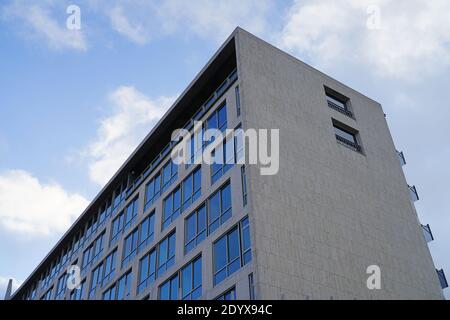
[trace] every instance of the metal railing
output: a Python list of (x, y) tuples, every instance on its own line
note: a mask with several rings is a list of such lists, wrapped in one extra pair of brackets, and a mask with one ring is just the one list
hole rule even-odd
[(406, 160), (403, 152), (401, 151), (396, 150), (397, 155), (399, 159), (401, 166), (407, 165), (406, 164)]
[(349, 110), (340, 106), (329, 100), (327, 100), (328, 104), (329, 107), (352, 118), (354, 118), (353, 113)]
[(338, 135), (336, 135), (336, 139), (343, 144), (358, 152), (361, 152), (361, 146), (356, 143), (355, 143), (344, 138)]
[(429, 224), (425, 225), (421, 225), (424, 235), (425, 238), (427, 242), (430, 242), (434, 240), (434, 236), (433, 235)]
[(436, 269), (441, 286), (442, 289), (444, 289), (448, 287), (448, 283), (443, 269), (438, 270)]
[(410, 192), (410, 196), (412, 201), (415, 202), (419, 200), (420, 199), (416, 188), (415, 186), (409, 186), (408, 184), (408, 188)]

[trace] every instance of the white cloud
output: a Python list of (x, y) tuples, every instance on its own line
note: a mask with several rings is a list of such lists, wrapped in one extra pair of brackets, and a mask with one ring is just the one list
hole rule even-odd
[(267, 15), (273, 7), (273, 1), (267, 0), (248, 0), (244, 1), (240, 0), (213, 1), (205, 0), (190, 1), (178, 0), (168, 0), (162, 2), (157, 9), (157, 15), (159, 16), (165, 30), (169, 32), (183, 32), (183, 30), (188, 30), (193, 33), (202, 37), (208, 37), (217, 39), (222, 42), (238, 25), (256, 34), (262, 34), (268, 26)]
[(136, 25), (131, 24), (125, 15), (124, 16), (123, 8), (119, 6), (116, 6), (108, 13), (110, 18), (111, 24), (113, 29), (130, 39), (132, 41), (139, 44), (146, 44), (149, 40), (149, 34), (147, 30), (140, 24)]
[(82, 195), (69, 193), (56, 183), (44, 184), (27, 172), (22, 170), (9, 170), (0, 175), (0, 225), (9, 230), (15, 232), (33, 236), (40, 235), (47, 235), (57, 232), (64, 232), (88, 205), (88, 202)]
[[(450, 20), (447, 15), (450, 10), (450, 2), (446, 0), (423, 1), (415, 0), (345, 0), (341, 1), (327, 0), (296, 1), (289, 11), (281, 37), (281, 45), (288, 50), (307, 56), (313, 63), (326, 67), (336, 63), (345, 62), (360, 63), (368, 66), (372, 72), (381, 76), (407, 80), (419, 80), (427, 76), (435, 74), (450, 65)], [(366, 25), (371, 15), (367, 13), (368, 6), (376, 4), (380, 10), (380, 29), (370, 30)]]
[[(0, 276), (0, 300), (4, 299), (6, 292), (8, 284), (10, 278), (3, 277)], [(21, 283), (15, 279), (13, 278), (11, 278), (13, 280), (12, 285), (12, 293), (14, 293), (14, 291), (18, 289)]]
[(222, 1), (198, 0), (194, 1), (176, 0), (127, 2), (125, 6), (123, 1), (117, 1), (115, 6), (111, 7), (109, 0), (102, 5), (97, 4), (96, 8), (103, 11), (110, 19), (113, 29), (138, 44), (146, 44), (150, 39), (173, 34), (179, 34), (185, 36), (194, 35), (204, 38), (214, 39), (221, 42), (239, 25), (256, 34), (262, 34), (268, 26), (266, 18), (273, 6), (273, 0), (230, 0)]
[(146, 135), (161, 117), (175, 99), (168, 97), (162, 97), (152, 100), (141, 93), (133, 87), (123, 86), (118, 88), (108, 96), (111, 104), (112, 114), (101, 121), (98, 130), (97, 138), (92, 142), (84, 152), (90, 158), (89, 169), (89, 175), (90, 179), (100, 185), (104, 185), (114, 174)]
[(56, 50), (65, 49), (71, 49), (81, 51), (87, 51), (87, 46), (86, 41), (82, 30), (68, 30), (65, 25), (65, 20), (68, 16), (63, 8), (60, 10), (64, 23), (59, 24), (55, 18), (52, 15), (50, 8), (49, 2), (45, 1), (39, 4), (21, 1), (15, 1), (10, 5), (3, 8), (3, 14), (8, 19), (18, 19), (26, 25), (25, 35), (33, 37), (39, 41), (43, 41), (51, 48)]

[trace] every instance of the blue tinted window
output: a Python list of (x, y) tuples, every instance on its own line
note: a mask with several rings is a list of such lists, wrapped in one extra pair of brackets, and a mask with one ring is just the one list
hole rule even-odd
[(175, 275), (175, 276), (168, 280), (160, 286), (159, 291), (159, 299), (162, 300), (179, 300), (178, 295), (179, 281), (178, 274)]
[(236, 300), (236, 291), (234, 287), (233, 288), (229, 290), (220, 296), (215, 299), (217, 300)]
[(213, 232), (222, 224), (230, 218), (232, 214), (231, 201), (231, 188), (229, 183), (228, 183), (214, 194), (209, 200), (209, 213), (208, 217), (209, 223), (209, 233)]
[(154, 178), (150, 180), (146, 186), (146, 194), (145, 205), (144, 210), (146, 210), (160, 197), (161, 193), (161, 176), (158, 172), (158, 174), (156, 174)]
[(192, 262), (188, 264), (188, 265), (181, 269), (181, 276), (182, 282), (181, 286), (182, 292), (182, 299), (187, 300), (195, 300), (201, 297), (202, 291), (202, 285), (201, 262), (201, 257), (198, 257)]
[(248, 218), (245, 218), (235, 227), (213, 244), (214, 268), (214, 285), (218, 284), (241, 267), (251, 261), (250, 235), (249, 232)]
[(155, 214), (154, 211), (146, 218), (145, 218), (141, 224), (140, 229), (140, 238), (139, 242), (140, 242), (139, 246), (140, 250), (153, 241), (154, 233)]
[(170, 225), (172, 221), (173, 221), (179, 216), (181, 208), (181, 192), (180, 187), (177, 187), (173, 192), (169, 194), (169, 196), (164, 199), (163, 206), (163, 229)]
[(211, 184), (213, 184), (217, 181), (236, 163), (235, 158), (235, 149), (234, 151), (235, 146), (234, 139), (228, 139), (214, 150), (212, 155), (213, 157), (213, 162), (211, 165)]
[(138, 244), (138, 229), (136, 229), (126, 237), (124, 241), (124, 249), (123, 256), (122, 265), (124, 265), (130, 261), (130, 259), (134, 257), (136, 253)]
[(159, 244), (158, 249), (159, 258), (158, 259), (158, 276), (165, 272), (168, 268), (174, 264), (175, 260), (175, 232), (167, 237)]
[(140, 292), (144, 289), (155, 280), (156, 276), (156, 250), (154, 249), (140, 260), (139, 272), (140, 272), (138, 288), (138, 292)]
[(206, 209), (205, 205), (203, 205), (198, 209), (186, 219), (185, 226), (185, 251), (186, 253), (193, 249), (197, 245), (204, 239), (206, 238)]

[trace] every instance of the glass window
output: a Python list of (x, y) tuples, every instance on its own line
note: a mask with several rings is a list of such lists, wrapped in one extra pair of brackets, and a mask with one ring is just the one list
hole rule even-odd
[(131, 226), (132, 222), (134, 221), (137, 216), (138, 212), (138, 198), (136, 198), (130, 203), (129, 203), (127, 207), (125, 213), (126, 211), (125, 224), (124, 229), (126, 229)]
[(150, 180), (148, 184), (146, 186), (146, 201), (144, 210), (146, 210), (160, 197), (161, 193), (161, 176), (158, 172), (158, 174), (156, 174), (154, 178)]
[(342, 109), (347, 110), (347, 106), (346, 102), (341, 99), (338, 98), (331, 95), (332, 94), (327, 94), (326, 96), (328, 103), (333, 105), (334, 106)]
[(138, 228), (136, 228), (133, 232), (128, 235), (124, 240), (124, 249), (123, 255), (122, 266), (129, 262), (134, 256), (136, 254), (138, 243)]
[(238, 117), (240, 116), (241, 110), (240, 97), (240, 93), (239, 86), (236, 86), (235, 89), (236, 108), (236, 112)]
[(70, 295), (70, 300), (82, 300), (84, 295), (85, 285), (85, 280), (84, 280), (80, 283), (79, 287), (73, 290)]
[(148, 217), (143, 220), (140, 226), (140, 233), (139, 242), (140, 242), (139, 246), (140, 250), (142, 249), (153, 241), (154, 233), (155, 215), (155, 211), (153, 211)]
[(156, 250), (154, 249), (146, 255), (140, 260), (139, 270), (139, 277), (138, 292), (140, 292), (144, 289), (155, 280), (156, 276)]
[(209, 233), (213, 232), (222, 224), (230, 218), (232, 214), (231, 201), (231, 189), (229, 181), (228, 183), (213, 195), (209, 200), (209, 217), (208, 215), (209, 223)]
[(201, 168), (199, 167), (182, 182), (183, 203), (182, 206), (182, 211), (186, 210), (194, 201), (198, 199), (201, 193)]
[(234, 286), (233, 288), (232, 288), (215, 299), (218, 300), (236, 300), (236, 291)]
[(127, 300), (129, 297), (131, 290), (132, 274), (131, 270), (124, 275), (111, 287), (106, 291), (104, 292), (103, 296), (103, 300)]
[(203, 205), (188, 217), (185, 222), (185, 252), (188, 252), (197, 246), (200, 242), (206, 238), (206, 207), (204, 203)]
[(201, 257), (197, 257), (194, 261), (190, 263), (186, 266), (181, 269), (182, 289), (182, 300), (195, 300), (201, 297), (202, 291)]
[(212, 155), (213, 159), (213, 163), (211, 165), (211, 184), (213, 184), (217, 181), (236, 163), (235, 158), (235, 147), (234, 138), (230, 138), (225, 140), (225, 142), (220, 145), (213, 151)]
[(335, 130), (335, 134), (340, 137), (346, 140), (351, 142), (352, 143), (357, 144), (357, 140), (356, 139), (355, 134), (354, 134), (342, 129), (335, 126), (334, 128)]
[(173, 221), (179, 216), (181, 207), (181, 192), (180, 187), (177, 187), (173, 192), (169, 194), (169, 196), (164, 199), (163, 206), (163, 229), (164, 229), (170, 225), (172, 221)]
[(159, 291), (159, 300), (179, 300), (178, 295), (179, 281), (178, 274), (177, 274), (168, 280), (160, 286)]
[(159, 254), (158, 263), (158, 276), (165, 272), (168, 268), (174, 264), (175, 260), (175, 233), (173, 233), (167, 237), (161, 242), (160, 243), (158, 247), (158, 256)]
[(245, 166), (242, 166), (241, 169), (241, 184), (242, 190), (243, 206), (245, 207), (247, 204), (247, 196), (248, 198), (247, 191), (247, 180), (246, 175)]
[(251, 261), (251, 257), (250, 238), (248, 226), (248, 218), (244, 218), (239, 224), (213, 244), (214, 270), (214, 284), (216, 285), (235, 272), (241, 267)]

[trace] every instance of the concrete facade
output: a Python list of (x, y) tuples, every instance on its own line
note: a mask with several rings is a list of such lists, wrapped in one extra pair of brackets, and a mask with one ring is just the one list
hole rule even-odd
[[(258, 299), (442, 299), (443, 297), (431, 256), (423, 235), (413, 203), (410, 199), (406, 181), (380, 104), (347, 87), (242, 30), (237, 38), (238, 65), (242, 90), (243, 120), (244, 128), (280, 128), (280, 170), (276, 176), (260, 176), (258, 166), (249, 167), (249, 184), (251, 221), (253, 226)], [(333, 130), (332, 118), (359, 131), (363, 152), (359, 153), (337, 143)], [(327, 107), (324, 85), (350, 98), (354, 119)], [(381, 269), (381, 290), (368, 290), (366, 268), (371, 265), (378, 265)]]
[[(442, 299), (443, 295), (430, 253), (423, 235), (382, 109), (379, 104), (266, 43), (238, 27), (153, 130), (50, 253), (12, 297), (16, 299), (30, 298), (30, 292), (37, 286), (33, 299), (41, 299), (49, 289), (54, 288), (50, 298), (54, 298), (58, 280), (70, 264), (81, 265), (84, 250), (104, 231), (106, 240), (101, 256), (81, 275), (86, 285), (82, 298), (87, 300), (93, 268), (117, 247), (116, 272), (90, 299), (101, 299), (105, 291), (131, 269), (132, 280), (127, 299), (157, 299), (159, 286), (197, 256), (202, 255), (202, 299), (213, 299), (234, 286), (238, 300), (251, 298), (249, 275), (253, 274), (255, 299)], [(260, 176), (260, 165), (245, 165), (247, 174), (248, 204), (243, 205), (241, 166), (236, 164), (212, 185), (210, 166), (201, 164), (201, 196), (167, 228), (162, 230), (163, 199), (196, 167), (179, 166), (178, 178), (150, 208), (144, 209), (145, 186), (169, 159), (168, 155), (138, 184), (133, 184), (135, 171), (142, 172), (148, 151), (157, 149), (158, 141), (167, 139), (171, 132), (193, 116), (198, 108), (210, 95), (236, 67), (237, 76), (200, 118), (206, 119), (225, 102), (227, 107), (227, 128), (280, 129), (280, 170), (276, 176)], [(185, 219), (221, 186), (229, 180), (231, 185), (233, 215), (189, 253), (184, 253)], [(250, 223), (252, 260), (217, 285), (213, 283), (213, 244), (248, 215)], [(122, 183), (122, 177), (126, 177), (128, 192), (125, 200), (60, 268), (49, 283), (43, 286), (42, 279), (62, 250), (72, 243), (71, 237), (83, 228), (88, 218), (98, 211), (105, 198)], [(137, 293), (140, 259), (175, 229), (176, 245), (175, 263), (142, 292)], [(154, 240), (125, 265), (121, 267), (124, 238), (153, 210), (155, 210)], [(114, 244), (110, 244), (111, 222), (138, 194), (140, 200), (136, 221)], [(357, 152), (337, 142), (332, 119), (356, 130), (363, 151)], [(349, 98), (354, 119), (327, 106), (324, 85)], [(368, 290), (366, 268), (377, 264), (381, 269), (381, 290)], [(237, 115), (235, 87), (240, 87), (241, 115)], [(68, 299), (71, 292), (67, 289), (61, 298)]]

